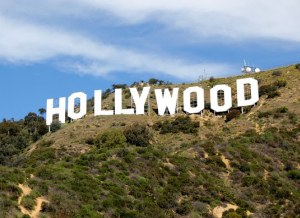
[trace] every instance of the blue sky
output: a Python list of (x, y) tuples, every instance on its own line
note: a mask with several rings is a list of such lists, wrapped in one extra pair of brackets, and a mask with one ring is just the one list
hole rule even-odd
[(102, 0), (11, 0), (0, 2), (0, 98), (1, 102), (0, 119), (7, 118), (20, 119), (30, 111), (36, 111), (41, 107), (45, 107), (46, 98), (66, 97), (74, 92), (81, 91), (85, 92), (91, 97), (94, 89), (106, 89), (114, 83), (130, 83), (154, 77), (175, 82), (195, 82), (205, 69), (209, 76), (219, 77), (239, 74), (244, 59), (262, 69), (266, 69), (300, 62), (300, 43), (299, 14), (300, 0), (226, 0), (222, 1), (214, 0), (158, 0), (147, 1), (133, 0), (116, 0), (112, 1)]

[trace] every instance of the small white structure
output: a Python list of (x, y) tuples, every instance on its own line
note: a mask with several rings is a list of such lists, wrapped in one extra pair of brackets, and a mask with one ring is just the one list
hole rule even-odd
[(248, 74), (249, 73), (257, 73), (261, 72), (260, 68), (255, 67), (253, 66), (247, 65), (246, 61), (244, 59), (244, 67), (241, 68), (242, 73)]

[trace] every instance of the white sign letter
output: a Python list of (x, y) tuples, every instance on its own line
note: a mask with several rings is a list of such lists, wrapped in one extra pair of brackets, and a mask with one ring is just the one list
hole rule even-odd
[(144, 87), (141, 95), (139, 95), (137, 89), (135, 88), (130, 88), (130, 91), (134, 102), (136, 107), (136, 114), (144, 114), (145, 104), (146, 101), (150, 90), (150, 87)]
[[(211, 109), (217, 112), (224, 112), (229, 110), (232, 106), (232, 102), (231, 89), (229, 86), (225, 85), (217, 85), (210, 90), (210, 99)], [(224, 93), (224, 104), (223, 106), (219, 106), (218, 101), (218, 93), (219, 91), (223, 91)]]
[(122, 89), (115, 89), (115, 114), (126, 114), (131, 115), (129, 114), (134, 114), (134, 110), (133, 108), (129, 109), (122, 109)]
[(103, 115), (113, 115), (113, 110), (102, 110), (102, 91), (100, 90), (95, 90), (94, 95), (94, 116)]
[[(244, 79), (238, 79), (237, 82), (237, 101), (238, 107), (248, 106), (253, 105), (257, 102), (259, 101), (259, 93), (258, 82), (256, 79), (250, 78), (246, 78)], [(245, 97), (245, 84), (249, 84), (251, 88), (251, 98), (246, 100)]]
[[(198, 87), (190, 87), (186, 89), (183, 94), (184, 100), (184, 111), (185, 111), (192, 114), (193, 113), (197, 113), (201, 112), (204, 108), (204, 91), (202, 88)], [(195, 107), (191, 107), (191, 93), (194, 92), (195, 92), (197, 96), (197, 106)]]
[(59, 118), (59, 120), (61, 123), (65, 123), (65, 119), (66, 103), (66, 99), (64, 96), (63, 98), (59, 98), (59, 106), (58, 108), (54, 108), (54, 99), (47, 99), (46, 114), (46, 123), (48, 126), (52, 124), (53, 120), (53, 115), (58, 114)]
[[(69, 95), (68, 102), (68, 116), (74, 120), (82, 118), (85, 114), (86, 116), (87, 108), (87, 96), (85, 93), (79, 92), (77, 93), (73, 93), (70, 97)], [(75, 112), (75, 99), (79, 99), (79, 112)]]
[(160, 115), (164, 115), (167, 107), (171, 115), (175, 114), (176, 107), (177, 103), (178, 97), (179, 88), (173, 88), (172, 95), (172, 97), (169, 90), (170, 89), (164, 89), (164, 95), (162, 94), (162, 90), (160, 89), (155, 89), (155, 93), (158, 109), (159, 116)]

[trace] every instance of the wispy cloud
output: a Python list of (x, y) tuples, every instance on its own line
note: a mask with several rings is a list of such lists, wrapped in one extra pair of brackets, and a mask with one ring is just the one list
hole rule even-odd
[[(147, 51), (136, 47), (123, 44), (116, 44), (111, 41), (102, 39), (93, 33), (93, 27), (87, 30), (82, 23), (91, 18), (96, 25), (97, 22), (128, 27), (149, 22), (157, 22), (169, 29), (175, 34), (180, 31), (188, 37), (196, 39), (200, 44), (213, 37), (215, 41), (231, 42), (247, 40), (258, 40), (263, 39), (282, 40), (298, 44), (300, 43), (300, 32), (299, 25), (300, 15), (298, 11), (300, 4), (298, 0), (267, 0), (263, 1), (255, 0), (228, 0), (224, 1), (214, 0), (207, 1), (203, 0), (190, 0), (184, 1), (158, 0), (149, 1), (129, 0), (100, 1), (96, 0), (46, 0), (42, 1), (28, 0), (23, 4), (16, 0), (0, 2), (0, 26), (1, 30), (0, 45), (0, 58), (11, 63), (33, 63), (55, 59), (60, 59), (60, 65), (77, 73), (103, 76), (117, 72), (146, 73), (160, 73), (187, 80), (197, 78), (205, 68), (208, 72), (213, 72), (215, 77), (233, 72), (233, 65), (226, 63), (222, 63), (212, 60), (203, 60), (204, 54), (199, 54), (199, 62), (193, 62), (180, 54), (172, 55), (172, 52)], [(74, 23), (71, 28), (64, 28), (70, 20)], [(76, 26), (76, 21), (82, 21), (81, 25)]]
[(48, 28), (44, 26), (40, 26), (5, 18), (0, 16), (0, 23), (3, 33), (0, 42), (0, 57), (11, 62), (36, 62), (59, 57), (64, 58), (64, 57), (77, 59), (70, 63), (61, 63), (61, 65), (82, 74), (89, 74), (97, 76), (102, 76), (111, 73), (123, 71), (134, 73), (161, 73), (183, 79), (195, 79), (205, 68), (216, 75), (227, 73), (232, 69), (228, 64), (211, 63), (191, 64), (178, 59), (151, 54), (137, 52), (111, 45), (105, 44), (99, 41), (95, 41), (72, 32), (66, 32), (60, 29)]
[(125, 1), (121, 0), (110, 1), (84, 0), (70, 1), (92, 9), (108, 11), (130, 23), (143, 22), (147, 20), (154, 20), (162, 22), (171, 27), (186, 29), (199, 36), (219, 36), (237, 39), (262, 38), (270, 38), (300, 42), (300, 31), (299, 27), (300, 14), (298, 10), (300, 6), (299, 0), (246, 0), (242, 1), (238, 0), (224, 0), (226, 1), (212, 0), (208, 1), (204, 0), (189, 0), (185, 1), (159, 0), (148, 1), (130, 0)]

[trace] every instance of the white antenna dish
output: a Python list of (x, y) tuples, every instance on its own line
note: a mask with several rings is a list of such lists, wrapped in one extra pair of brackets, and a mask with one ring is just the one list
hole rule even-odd
[(250, 65), (248, 62), (248, 65), (245, 59), (244, 61), (244, 67), (241, 68), (241, 72), (246, 74), (251, 73), (255, 73), (253, 72), (258, 73), (262, 71), (258, 68)]
[(252, 71), (251, 67), (246, 67), (246, 72), (249, 73)]

